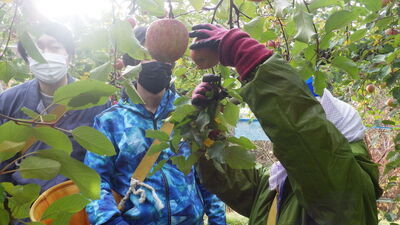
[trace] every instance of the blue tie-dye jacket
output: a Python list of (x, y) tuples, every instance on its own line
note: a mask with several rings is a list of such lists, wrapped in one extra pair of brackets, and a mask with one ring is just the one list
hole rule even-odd
[[(209, 218), (209, 224), (225, 224), (225, 205), (214, 195), (205, 190), (199, 183), (194, 169), (186, 176), (181, 172), (169, 161), (160, 170), (150, 177), (146, 178), (145, 183), (151, 185), (164, 205), (162, 209), (158, 211), (155, 206), (151, 191), (142, 187), (146, 192), (146, 201), (140, 204), (138, 196), (131, 194), (130, 199), (126, 202), (124, 210), (120, 212), (114, 199), (111, 190), (115, 191), (121, 195), (125, 194), (129, 187), (130, 178), (154, 139), (145, 138), (145, 131), (149, 129), (160, 129), (163, 121), (174, 108), (173, 102), (178, 96), (173, 90), (167, 90), (163, 97), (155, 114), (150, 113), (140, 104), (135, 104), (124, 98), (117, 104), (106, 110), (95, 118), (94, 127), (108, 137), (114, 144), (117, 154), (111, 157), (101, 156), (88, 151), (85, 158), (85, 164), (94, 169), (100, 174), (102, 180), (101, 185), (101, 199), (92, 202), (85, 208), (93, 225), (106, 224), (110, 219), (120, 215), (130, 224), (161, 225), (173, 224), (186, 225), (203, 224), (203, 216), (205, 212)], [(160, 155), (156, 163), (175, 154), (170, 149), (166, 149)], [(187, 155), (190, 151), (187, 144), (182, 144), (181, 153)]]

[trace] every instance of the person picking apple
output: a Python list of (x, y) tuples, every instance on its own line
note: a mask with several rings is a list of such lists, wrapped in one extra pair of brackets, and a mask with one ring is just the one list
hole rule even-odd
[[(372, 163), (363, 139), (365, 129), (357, 112), (349, 105), (336, 99), (326, 89), (319, 102), (294, 69), (280, 56), (256, 41), (248, 34), (236, 28), (230, 30), (211, 24), (195, 25), (189, 36), (197, 40), (189, 47), (193, 50), (208, 48), (217, 52), (221, 65), (235, 67), (242, 83), (241, 95), (259, 121), (265, 132), (274, 144), (274, 154), (279, 161), (270, 170), (260, 166), (246, 170), (233, 169), (226, 165), (222, 168), (216, 168), (213, 162), (204, 157), (200, 159), (197, 168), (201, 180), (207, 189), (214, 193), (234, 210), (249, 218), (249, 224), (286, 225), (298, 224), (303, 225), (378, 225), (376, 200), (383, 193), (378, 184), (378, 172), (377, 165)], [(209, 83), (201, 82), (193, 92), (192, 104), (204, 106), (207, 101), (206, 92), (211, 89)]]

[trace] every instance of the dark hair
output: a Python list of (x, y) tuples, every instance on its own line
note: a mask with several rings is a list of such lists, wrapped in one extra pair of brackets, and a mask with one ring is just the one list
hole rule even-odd
[[(146, 26), (139, 26), (134, 29), (134, 34), (136, 38), (140, 43), (140, 44), (144, 46), (145, 42), (145, 38), (148, 27)], [(131, 57), (127, 54), (125, 53), (122, 57), (125, 66), (131, 65), (129, 66), (135, 66), (139, 64), (140, 62), (140, 60), (135, 59)]]
[[(61, 24), (54, 22), (46, 22), (38, 24), (38, 27), (42, 33), (53, 37), (64, 46), (69, 56), (73, 56), (75, 52), (75, 48), (74, 41), (72, 33), (68, 28)], [(18, 52), (25, 62), (29, 62), (27, 58), (28, 56), (24, 47), (21, 41), (19, 41), (17, 45), (17, 48)]]

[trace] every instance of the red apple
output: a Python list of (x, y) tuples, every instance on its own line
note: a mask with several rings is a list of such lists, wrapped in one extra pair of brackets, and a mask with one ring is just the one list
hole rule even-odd
[(395, 103), (394, 99), (391, 98), (386, 101), (386, 105), (389, 107), (395, 107), (396, 104)]
[(390, 3), (391, 2), (393, 1), (391, 0), (381, 0), (382, 6), (383, 7)]
[(217, 51), (214, 50), (209, 48), (203, 48), (195, 50), (190, 50), (190, 56), (195, 63), (199, 69), (206, 69), (211, 68), (218, 64), (219, 62), (219, 57)]
[(180, 58), (184, 54), (186, 49), (188, 45), (189, 39), (188, 32), (184, 24), (177, 20), (173, 19), (161, 19), (151, 23), (147, 31), (145, 44), (151, 56), (155, 59), (159, 61), (166, 62), (173, 62)]
[(366, 90), (367, 92), (372, 93), (375, 91), (375, 86), (372, 84), (370, 84), (366, 86)]
[(114, 68), (118, 70), (122, 70), (124, 68), (124, 64), (122, 59), (117, 59), (114, 65)]

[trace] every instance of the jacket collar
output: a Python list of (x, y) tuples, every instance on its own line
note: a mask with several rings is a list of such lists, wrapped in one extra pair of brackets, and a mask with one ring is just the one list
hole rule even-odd
[(128, 97), (126, 98), (121, 98), (121, 99), (118, 104), (121, 107), (128, 109), (133, 112), (137, 113), (146, 118), (163, 119), (167, 117), (169, 113), (175, 109), (175, 107), (173, 103), (177, 96), (176, 92), (170, 89), (167, 89), (164, 94), (158, 107), (154, 115), (151, 112), (147, 111), (143, 104), (134, 104)]

